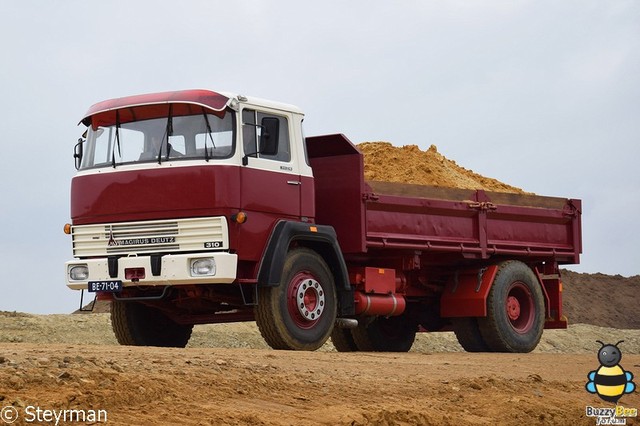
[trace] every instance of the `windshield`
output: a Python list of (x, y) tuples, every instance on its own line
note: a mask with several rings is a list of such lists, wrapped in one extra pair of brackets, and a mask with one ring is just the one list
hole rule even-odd
[(205, 114), (158, 118), (96, 128), (90, 125), (86, 136), (80, 169), (99, 167), (114, 167), (121, 164), (168, 161), (199, 158), (204, 160), (227, 158), (234, 154), (234, 126), (232, 113), (226, 113), (223, 118), (210, 114)]

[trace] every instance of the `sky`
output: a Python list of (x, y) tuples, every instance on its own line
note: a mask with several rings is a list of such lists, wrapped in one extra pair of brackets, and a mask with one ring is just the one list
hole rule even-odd
[(415, 144), (425, 150), (432, 144), (461, 166), (538, 194), (583, 199), (583, 255), (580, 264), (567, 267), (578, 272), (640, 275), (640, 219), (640, 16), (640, 2), (608, 0), (456, 1), (249, 1), (185, 0), (180, 2), (148, 1), (10, 0), (0, 2), (0, 38), (2, 42), (0, 74), (0, 182), (0, 289), (0, 310), (40, 313), (69, 313), (78, 307), (80, 294), (65, 287), (64, 262), (72, 258), (70, 237), (63, 233), (63, 225), (69, 221), (69, 186), (75, 172), (72, 149), (84, 128), (76, 125), (91, 104), (107, 99), (141, 93), (198, 88), (232, 92), (295, 104), (305, 111), (305, 135), (344, 133), (352, 142), (389, 141), (398, 146)]

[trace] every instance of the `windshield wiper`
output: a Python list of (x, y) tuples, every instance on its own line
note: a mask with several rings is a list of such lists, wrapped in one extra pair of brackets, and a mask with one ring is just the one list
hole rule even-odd
[(173, 135), (172, 112), (172, 104), (169, 104), (169, 110), (166, 128), (165, 129), (165, 133), (161, 142), (160, 147), (157, 158), (159, 164), (161, 164), (162, 158), (162, 148), (164, 144), (166, 138), (167, 151), (166, 153), (165, 160), (168, 160), (171, 148), (169, 141), (169, 137)]
[[(120, 111), (116, 110), (116, 131), (115, 135), (116, 141), (116, 145), (117, 145), (120, 158), (122, 158), (121, 148), (120, 145), (119, 131), (120, 125), (119, 112)], [(116, 167), (115, 156), (115, 145), (112, 150), (112, 167), (114, 168)]]
[[(212, 130), (206, 113), (203, 108), (203, 114), (207, 129), (209, 137), (212, 143), (214, 151), (216, 149), (214, 141), (212, 135)], [(205, 148), (204, 146), (205, 152), (205, 161), (208, 162), (211, 157), (210, 158), (209, 152), (207, 146), (207, 140), (205, 136)]]

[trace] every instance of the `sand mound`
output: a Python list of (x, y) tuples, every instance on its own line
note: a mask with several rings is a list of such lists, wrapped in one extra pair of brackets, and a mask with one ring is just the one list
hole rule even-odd
[(365, 179), (371, 181), (395, 182), (466, 189), (480, 189), (491, 191), (514, 193), (525, 193), (522, 189), (506, 184), (495, 179), (486, 177), (464, 168), (440, 154), (434, 144), (426, 151), (422, 151), (417, 145), (409, 145), (401, 147), (395, 147), (389, 142), (365, 142), (356, 146), (364, 154), (365, 174)]

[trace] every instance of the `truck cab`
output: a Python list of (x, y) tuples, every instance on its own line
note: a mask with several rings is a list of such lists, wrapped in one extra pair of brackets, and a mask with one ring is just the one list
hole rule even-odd
[[(81, 121), (88, 129), (76, 148), (78, 174), (72, 179), (71, 204), (74, 256), (84, 258), (83, 262), (72, 261), (67, 264), (67, 285), (74, 289), (87, 289), (88, 281), (122, 281), (123, 287), (146, 285), (156, 286), (192, 284), (200, 282), (233, 283), (238, 277), (238, 262), (242, 263), (241, 278), (250, 278), (264, 247), (254, 243), (257, 233), (262, 241), (278, 219), (313, 221), (313, 179), (303, 146), (294, 142), (301, 139), (302, 112), (290, 105), (200, 90), (121, 98), (93, 105)], [(202, 277), (191, 268), (199, 258), (197, 265), (211, 265)], [(155, 272), (150, 265), (154, 262), (158, 267)]]

